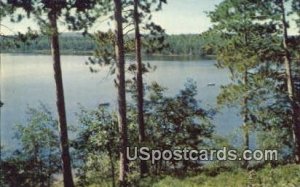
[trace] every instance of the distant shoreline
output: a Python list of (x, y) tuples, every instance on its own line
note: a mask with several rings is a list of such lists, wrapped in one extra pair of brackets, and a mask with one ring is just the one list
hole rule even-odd
[[(203, 56), (199, 55), (195, 55), (177, 54), (161, 54), (155, 53), (157, 54), (143, 54), (143, 57), (152, 57), (157, 58), (161, 57), (176, 58), (195, 59), (200, 59), (198, 58), (205, 59), (212, 59), (212, 60), (216, 59), (216, 56), (214, 55), (207, 55)], [(51, 55), (51, 52), (47, 50), (38, 50), (36, 51), (1, 51), (0, 55), (1, 54), (15, 54), (34, 55), (34, 54), (41, 55)], [(68, 51), (62, 50), (61, 53), (61, 55), (65, 55), (82, 56), (91, 56), (93, 55), (93, 51)], [(134, 53), (129, 53), (125, 55), (130, 57), (135, 55), (134, 54)]]

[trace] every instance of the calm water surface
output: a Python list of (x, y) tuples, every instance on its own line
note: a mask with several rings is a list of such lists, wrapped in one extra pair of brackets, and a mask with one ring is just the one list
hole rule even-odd
[[(21, 55), (1, 54), (1, 100), (5, 103), (1, 110), (1, 144), (7, 147), (15, 147), (15, 141), (11, 139), (14, 135), (14, 127), (16, 123), (21, 123), (26, 121), (26, 110), (28, 106), (35, 107), (41, 102), (49, 106), (55, 115), (55, 88), (51, 56), (39, 55)], [(146, 61), (158, 67), (155, 71), (145, 75), (145, 82), (148, 83), (155, 81), (168, 89), (166, 94), (171, 95), (175, 95), (180, 89), (184, 88), (184, 84), (188, 79), (192, 79), (197, 83), (198, 91), (198, 99), (202, 100), (203, 107), (212, 107), (216, 105), (216, 97), (220, 90), (220, 86), (230, 83), (229, 71), (217, 69), (214, 65), (215, 60), (184, 60), (180, 59), (164, 60), (155, 59)], [(68, 123), (76, 125), (77, 121), (76, 113), (79, 112), (79, 104), (89, 109), (93, 109), (101, 103), (111, 103), (111, 106), (116, 106), (116, 90), (113, 83), (114, 76), (110, 76), (108, 72), (108, 68), (103, 68), (99, 73), (90, 73), (89, 69), (85, 62), (88, 58), (87, 56), (62, 56), (62, 67), (66, 105)], [(227, 135), (232, 133), (240, 126), (241, 122), (238, 112), (234, 109), (224, 109), (216, 115), (213, 121), (216, 127), (216, 133), (223, 135)], [(208, 83), (214, 83), (216, 86), (207, 86)]]

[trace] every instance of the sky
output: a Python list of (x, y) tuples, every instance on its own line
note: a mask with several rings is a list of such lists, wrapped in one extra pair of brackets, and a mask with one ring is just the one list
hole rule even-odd
[[(168, 34), (198, 33), (205, 31), (211, 26), (209, 18), (207, 18), (205, 12), (214, 10), (215, 6), (223, 0), (168, 0), (168, 4), (163, 6), (162, 11), (153, 14), (153, 21), (158, 24), (159, 24), (165, 29)], [(9, 29), (3, 26), (1, 28), (1, 32), (5, 34), (13, 34), (13, 32), (19, 32), (26, 31), (29, 26), (32, 28), (37, 28), (37, 25), (33, 23), (33, 21), (26, 19), (20, 23), (16, 24), (9, 23), (9, 19), (5, 19), (1, 22), (4, 25), (10, 28)], [(98, 29), (103, 30), (107, 30), (110, 26), (106, 22), (96, 25)], [(67, 32), (68, 30), (63, 26), (60, 27), (60, 32)]]
[(168, 34), (196, 33), (200, 33), (207, 30), (211, 26), (210, 19), (207, 17), (205, 12), (214, 10), (215, 5), (219, 4), (223, 0), (168, 0), (168, 5), (164, 6), (162, 11), (159, 12), (154, 15), (154, 21), (160, 24), (165, 29)]
[[(163, 6), (162, 11), (157, 12), (153, 14), (153, 21), (158, 24), (159, 24), (165, 29), (167, 34), (186, 34), (190, 33), (194, 34), (198, 34), (207, 30), (211, 27), (210, 19), (207, 17), (206, 12), (214, 10), (215, 6), (223, 0), (168, 0), (168, 4)], [(13, 32), (19, 32), (26, 31), (29, 26), (34, 29), (38, 27), (30, 20), (25, 20), (18, 24), (14, 24), (10, 23), (8, 19), (4, 19), (2, 24), (10, 28), (9, 29), (3, 26), (1, 28), (1, 33), (8, 34), (13, 34)], [(113, 23), (109, 25), (106, 21), (99, 23), (97, 23), (93, 29), (94, 31), (98, 30), (105, 31), (112, 27)], [(292, 27), (290, 30), (290, 34), (298, 33), (296, 27), (292, 25)], [(68, 32), (65, 26), (60, 26), (60, 32)]]

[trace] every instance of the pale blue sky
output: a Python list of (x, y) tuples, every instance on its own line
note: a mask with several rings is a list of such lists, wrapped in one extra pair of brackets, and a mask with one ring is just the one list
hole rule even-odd
[(154, 19), (156, 22), (161, 24), (166, 30), (168, 34), (191, 33), (199, 33), (207, 30), (211, 26), (209, 18), (206, 16), (205, 11), (210, 11), (214, 10), (215, 5), (219, 4), (223, 0), (169, 0), (167, 5), (163, 9), (162, 11), (155, 14)]
[[(221, 0), (168, 0), (168, 4), (163, 6), (162, 11), (153, 14), (153, 20), (164, 28), (168, 34), (196, 33), (200, 33), (207, 30), (211, 26), (210, 19), (207, 17), (205, 12), (214, 10), (215, 6), (216, 5), (223, 1)], [(30, 20), (25, 20), (20, 24), (11, 24), (6, 18), (3, 22), (3, 24), (8, 26), (11, 30), (4, 27), (1, 28), (1, 32), (7, 34), (12, 34), (12, 30), (16, 32), (19, 31), (25, 31), (28, 26), (34, 28), (38, 27)], [(107, 22), (98, 22), (93, 30), (100, 30), (104, 31), (112, 27), (113, 24), (108, 25)], [(297, 29), (295, 27), (290, 29), (290, 34), (297, 33)], [(60, 27), (60, 32), (67, 32), (68, 30), (63, 26)]]
[[(207, 11), (213, 10), (215, 5), (223, 0), (168, 0), (168, 4), (163, 6), (163, 10), (154, 14), (153, 19), (156, 23), (160, 24), (166, 31), (169, 34), (192, 33), (199, 33), (204, 31), (208, 29), (211, 25), (209, 20), (204, 12)], [(11, 24), (7, 19), (3, 20), (3, 24), (8, 26), (11, 30), (15, 31), (24, 31), (29, 26), (35, 29), (36, 25), (30, 20), (25, 20), (18, 24)], [(107, 30), (108, 26), (106, 22), (101, 24), (97, 24), (97, 29), (103, 30)], [(1, 32), (6, 34), (10, 34), (13, 32), (2, 26)], [(65, 32), (68, 30), (64, 27), (60, 27), (60, 31)]]

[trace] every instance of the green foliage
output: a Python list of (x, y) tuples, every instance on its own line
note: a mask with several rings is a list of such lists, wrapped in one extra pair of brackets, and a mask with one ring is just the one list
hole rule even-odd
[[(277, 2), (273, 1), (230, 0), (226, 0), (219, 4), (214, 11), (209, 13), (209, 16), (215, 24), (212, 30), (204, 34), (206, 38), (211, 38), (215, 36), (223, 41), (214, 46), (217, 55), (218, 67), (223, 68), (228, 68), (232, 75), (233, 83), (221, 87), (221, 92), (218, 97), (218, 104), (222, 106), (227, 106), (240, 108), (244, 121), (248, 128), (259, 131), (259, 138), (258, 144), (261, 148), (272, 147), (282, 151), (282, 155), (290, 154), (291, 139), (291, 113), (289, 103), (286, 93), (286, 78), (282, 76), (284, 73), (282, 64), (284, 51), (282, 47), (281, 30), (281, 10)], [(298, 39), (292, 38), (289, 41), (290, 45), (295, 47)], [(269, 138), (271, 133), (273, 138)]]
[[(26, 32), (26, 33), (17, 32), (16, 34), (12, 35), (4, 35), (4, 34), (0, 32), (0, 50), (6, 52), (8, 49), (10, 52), (14, 51), (10, 49), (19, 50), (23, 50), (20, 48), (25, 48), (30, 46), (38, 37), (38, 35), (36, 31), (34, 31), (29, 27)], [(0, 27), (6, 27), (4, 24), (3, 26), (0, 22)]]
[(251, 101), (252, 93), (251, 95), (252, 90), (256, 90), (256, 82), (254, 82), (253, 86), (250, 84), (252, 80), (250, 74), (256, 73), (255, 69), (260, 63), (256, 50), (253, 46), (258, 41), (261, 36), (255, 24), (252, 18), (255, 14), (256, 9), (254, 3), (246, 0), (225, 0), (218, 5), (215, 10), (209, 13), (210, 20), (215, 24), (212, 30), (205, 35), (214, 35), (219, 36), (223, 42), (215, 46), (217, 57), (217, 66), (220, 68), (228, 68), (231, 73), (233, 82), (228, 85), (221, 87), (221, 91), (218, 97), (218, 104), (222, 106), (235, 106), (240, 108), (240, 114), (243, 119), (244, 141), (243, 145), (246, 150), (249, 146), (249, 129), (253, 128), (250, 124), (251, 107), (252, 105)]
[[(164, 89), (154, 83), (146, 89), (150, 93), (146, 95), (145, 115), (146, 129), (146, 137), (148, 137), (146, 145), (139, 145), (136, 120), (137, 114), (133, 104), (129, 104), (128, 109), (128, 134), (130, 147), (139, 146), (146, 146), (157, 149), (191, 148), (199, 148), (205, 145), (205, 140), (211, 137), (214, 128), (210, 122), (211, 111), (206, 111), (200, 107), (200, 102), (195, 99), (197, 92), (195, 82), (189, 81), (181, 91), (176, 96), (172, 97), (164, 96)], [(95, 184), (101, 184), (104, 182), (114, 181), (117, 174), (118, 147), (119, 137), (117, 118), (115, 114), (111, 112), (107, 106), (100, 105), (98, 109), (93, 111), (88, 111), (83, 109), (79, 116), (80, 125), (78, 137), (72, 142), (72, 146), (75, 150), (76, 165), (79, 180), (78, 185), (83, 186)], [(173, 164), (178, 165), (177, 170), (181, 167), (196, 167), (200, 166), (199, 164), (172, 160), (162, 168), (159, 172), (172, 172), (174, 168), (172, 169)], [(129, 181), (134, 185), (138, 180), (138, 165), (139, 161), (132, 161), (130, 164), (130, 171)], [(157, 164), (151, 167), (152, 172), (156, 172), (157, 165), (162, 163), (158, 162)]]
[(98, 184), (108, 180), (108, 178), (114, 181), (114, 178), (116, 174), (117, 169), (118, 149), (118, 125), (117, 118), (115, 114), (111, 114), (105, 106), (99, 106), (98, 110), (92, 111), (88, 111), (83, 109), (79, 115), (80, 126), (80, 130), (77, 138), (72, 142), (72, 146), (75, 150), (77, 163), (76, 163), (78, 171), (78, 186), (85, 186), (91, 184)]
[[(151, 0), (139, 0), (136, 5), (138, 14), (137, 15), (137, 23), (139, 28), (143, 51), (146, 53), (153, 53), (160, 52), (168, 46), (165, 39), (166, 37), (165, 30), (159, 25), (152, 20), (152, 13), (162, 10), (162, 5), (168, 2), (165, 0), (159, 0), (155, 1)], [(130, 33), (130, 31), (135, 29), (135, 21), (134, 4), (134, 0), (125, 1), (124, 6), (126, 7), (126, 11), (124, 11), (125, 26), (124, 30), (126, 33)], [(129, 36), (128, 39), (130, 43), (130, 39), (134, 43), (135, 38)], [(135, 46), (130, 49), (134, 52), (135, 50)]]
[(146, 179), (142, 181), (139, 186), (146, 187), (150, 186), (161, 187), (170, 187), (168, 186), (177, 187), (210, 187), (237, 186), (241, 187), (252, 186), (278, 187), (287, 186), (296, 186), (300, 185), (300, 169), (299, 165), (287, 165), (285, 166), (280, 166), (276, 168), (266, 167), (260, 170), (256, 171), (253, 170), (249, 171), (239, 169), (232, 171), (223, 172), (216, 176), (210, 176), (202, 174), (192, 177), (188, 177), (180, 179), (174, 177), (168, 176), (162, 179)]
[(112, 1), (110, 0), (69, 0), (68, 3), (68, 10), (65, 14), (65, 19), (69, 30), (78, 31), (82, 31), (84, 35), (88, 34), (89, 30), (95, 23), (97, 21), (103, 16), (107, 16), (112, 10)]
[[(87, 53), (92, 53), (95, 47), (95, 45), (92, 39), (87, 36), (84, 37), (78, 34), (67, 34), (67, 33), (61, 35), (61, 40), (60, 44), (61, 50), (63, 54), (70, 53), (74, 54)], [(15, 47), (10, 45), (1, 45), (1, 49), (3, 52), (22, 53), (43, 53), (50, 54), (50, 46), (48, 37), (44, 36), (38, 36), (37, 38), (30, 40), (29, 44), (19, 43), (19, 47)], [(3, 40), (7, 40), (7, 42), (13, 43), (12, 38), (5, 38), (7, 39), (2, 38)]]
[(7, 155), (1, 163), (1, 167), (4, 184), (11, 186), (51, 186), (54, 176), (60, 169), (60, 160), (59, 139), (57, 130), (57, 121), (53, 119), (51, 114), (43, 104), (38, 108), (29, 108), (27, 113), (28, 117), (28, 122), (25, 124), (17, 126), (16, 137), (20, 142), (20, 149), (17, 149), (12, 155)]
[(93, 39), (96, 46), (95, 51), (94, 49), (93, 57), (89, 57), (89, 61), (85, 63), (90, 66), (90, 71), (96, 73), (94, 72), (98, 72), (99, 67), (97, 66), (111, 65), (112, 68), (115, 63), (115, 48), (114, 50), (115, 45), (114, 34), (112, 31), (104, 32), (98, 31), (98, 32), (92, 35), (90, 35)]
[[(164, 96), (164, 89), (155, 83), (154, 83), (148, 87), (149, 91), (149, 99), (145, 99), (145, 120), (147, 128), (147, 136), (152, 137), (148, 140), (151, 147), (164, 150), (165, 149), (170, 150), (187, 148), (188, 149), (199, 149), (204, 146), (206, 138), (210, 138), (213, 131), (213, 125), (209, 122), (214, 112), (209, 110), (204, 110), (201, 106), (200, 102), (195, 97), (197, 93), (197, 89), (195, 83), (190, 80), (185, 84), (185, 88), (180, 91), (176, 96), (172, 97)], [(200, 165), (192, 162), (186, 162), (171, 160), (164, 169), (166, 170), (172, 170), (170, 166), (175, 166), (175, 170), (181, 167), (185, 169), (189, 167), (197, 167)], [(162, 164), (158, 162), (157, 165)]]
[[(206, 50), (206, 52), (203, 48), (203, 46), (208, 46), (204, 44), (210, 43), (209, 39), (204, 37), (200, 35), (192, 34), (182, 34), (180, 35), (168, 35), (166, 38), (166, 43), (169, 45), (162, 52), (162, 54), (171, 55), (184, 55), (197, 56), (214, 55), (213, 51)], [(214, 40), (216, 39), (215, 37)]]
[[(144, 54), (157, 54), (161, 55), (182, 56), (196, 56), (215, 55), (215, 49), (213, 49), (213, 39), (216, 43), (220, 43), (220, 41), (215, 41), (216, 38), (209, 38), (194, 34), (180, 35), (166, 35), (164, 39), (165, 44), (169, 44), (160, 50), (145, 51), (149, 47), (145, 46), (141, 49)], [(97, 42), (100, 38), (99, 34), (104, 35), (109, 35), (109, 33), (96, 33), (91, 35), (87, 35), (83, 36), (79, 34), (73, 33), (70, 34), (66, 33), (62, 33), (60, 39), (60, 45), (62, 54), (94, 54), (101, 53), (101, 49), (112, 48), (112, 41), (110, 41), (109, 46), (105, 43)], [(28, 44), (18, 43), (18, 47), (11, 45), (7, 45), (7, 43), (12, 43), (13, 36), (6, 38), (0, 36), (2, 41), (0, 46), (2, 51), (8, 53), (37, 53), (50, 54), (50, 46), (47, 37), (41, 36), (36, 38), (32, 38)], [(125, 48), (127, 53), (132, 54), (134, 51), (134, 41), (130, 38), (131, 39), (125, 38)], [(209, 49), (208, 44), (211, 44), (210, 48)], [(7, 41), (4, 44), (4, 40)]]
[[(293, 0), (292, 3), (292, 5), (293, 11), (297, 13), (299, 18), (296, 20), (298, 27), (299, 29), (300, 27), (300, 2), (296, 0)], [(299, 31), (300, 33), (300, 28)]]

